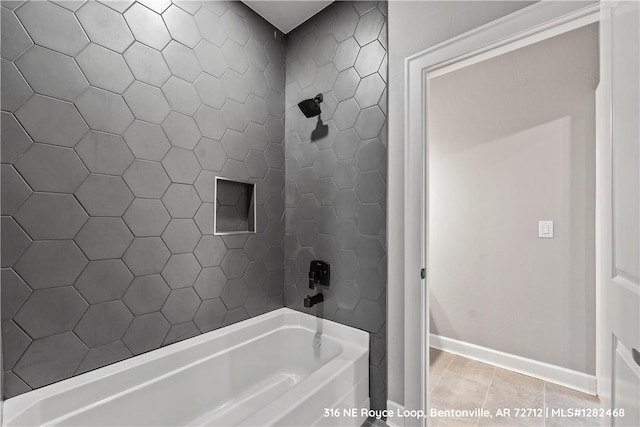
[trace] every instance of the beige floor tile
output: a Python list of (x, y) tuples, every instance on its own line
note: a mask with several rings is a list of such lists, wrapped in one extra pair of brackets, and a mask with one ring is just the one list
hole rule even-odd
[(495, 370), (494, 366), (476, 361), (460, 356), (456, 355), (447, 368), (447, 371), (449, 371), (464, 377), (486, 384), (490, 383)]
[(490, 411), (494, 415), (500, 410), (509, 409), (512, 418), (518, 416), (517, 410), (532, 409), (539, 412), (533, 412), (539, 416), (523, 417), (518, 417), (519, 425), (536, 426), (544, 426), (544, 382), (522, 375), (497, 368), (496, 373), (489, 388), (485, 402), (484, 407)]
[(440, 410), (466, 410), (471, 411), (482, 407), (488, 387), (489, 386), (471, 379), (462, 377), (446, 370), (431, 393), (431, 407)]
[(453, 359), (454, 355), (450, 353), (441, 351), (437, 349), (430, 348), (429, 357), (430, 357), (429, 361), (430, 365), (429, 370), (429, 389), (432, 390), (435, 385), (440, 377), (445, 371), (448, 366)]
[(430, 417), (430, 424), (432, 427), (459, 426), (477, 426), (478, 418), (466, 418), (462, 419), (458, 418), (444, 418)]
[(581, 418), (547, 418), (545, 426), (550, 427), (585, 427), (600, 426), (599, 422), (597, 420)]
[(501, 426), (518, 427), (527, 427), (531, 424), (524, 423), (522, 419), (517, 418), (501, 417), (497, 417), (489, 418), (483, 417), (479, 419), (478, 426), (487, 427)]
[[(549, 411), (556, 409), (565, 409), (600, 408), (600, 402), (596, 396), (593, 396), (551, 383), (545, 382), (545, 403)], [(547, 421), (547, 426), (590, 426), (599, 424), (599, 418), (567, 417), (550, 417)]]

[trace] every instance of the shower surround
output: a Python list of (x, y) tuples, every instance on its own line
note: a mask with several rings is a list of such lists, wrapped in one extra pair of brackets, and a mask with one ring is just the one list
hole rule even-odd
[[(2, 2), (2, 303), (5, 397), (11, 396), (272, 310), (282, 307), (284, 179), (284, 37), (240, 2), (172, 2), (155, 0), (140, 2)], [(257, 182), (258, 231), (256, 235), (213, 236), (213, 187), (215, 175)]]
[[(286, 306), (365, 330), (370, 333), (370, 385), (371, 407), (378, 410), (386, 407), (386, 224), (387, 113), (386, 3), (357, 1), (334, 3), (287, 35), (286, 53), (285, 170), (285, 284), (284, 293)], [(315, 291), (309, 290), (307, 273), (312, 259), (320, 259), (331, 263), (331, 285), (324, 291), (324, 302), (312, 308), (303, 307), (303, 298)], [(323, 93), (320, 120), (304, 117), (296, 103)]]
[[(301, 310), (308, 260), (317, 257), (331, 262), (335, 273), (323, 305), (309, 312), (371, 332), (371, 407), (384, 407), (386, 397), (385, 338), (386, 255), (385, 250), (386, 134), (386, 3), (337, 2), (286, 37), (240, 2), (155, 0), (107, 2), (2, 2), (2, 332), (5, 399), (283, 306)], [(214, 175), (257, 183), (257, 234), (219, 237), (213, 235), (213, 187)], [(288, 107), (285, 138), (285, 108), (319, 92), (325, 92), (322, 119), (327, 127), (313, 133), (317, 122)]]

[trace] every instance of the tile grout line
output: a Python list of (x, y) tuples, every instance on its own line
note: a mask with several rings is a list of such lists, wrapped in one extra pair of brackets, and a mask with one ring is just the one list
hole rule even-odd
[[(485, 396), (484, 401), (483, 399), (482, 408), (480, 409), (484, 409), (486, 404), (487, 399), (489, 394), (490, 389), (493, 383), (493, 382), (497, 368), (495, 367), (493, 367), (493, 371), (491, 379), (489, 382)], [(480, 422), (480, 418), (478, 418), (478, 420), (476, 424), (476, 426), (478, 426)]]
[[(432, 384), (429, 390), (429, 394), (433, 390), (443, 376), (445, 372), (446, 372), (456, 356), (452, 354), (453, 357), (451, 359), (444, 369), (443, 369), (441, 374), (439, 375), (437, 380)], [(440, 349), (441, 352), (446, 353), (441, 350)], [(446, 354), (450, 354), (452, 353), (448, 353)]]

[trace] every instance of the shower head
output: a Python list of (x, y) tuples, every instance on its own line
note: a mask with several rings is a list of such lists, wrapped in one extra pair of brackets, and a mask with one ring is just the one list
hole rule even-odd
[(320, 93), (315, 96), (314, 98), (301, 101), (298, 106), (304, 115), (308, 118), (314, 117), (320, 115), (321, 111), (320, 104), (323, 100), (323, 95)]

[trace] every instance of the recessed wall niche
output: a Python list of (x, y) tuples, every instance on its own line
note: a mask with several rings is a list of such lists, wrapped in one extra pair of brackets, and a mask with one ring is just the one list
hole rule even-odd
[(256, 214), (255, 203), (255, 193), (256, 189), (254, 183), (244, 182), (232, 180), (221, 177), (215, 177), (215, 196), (214, 231), (216, 235), (242, 234), (247, 233), (255, 233)]

